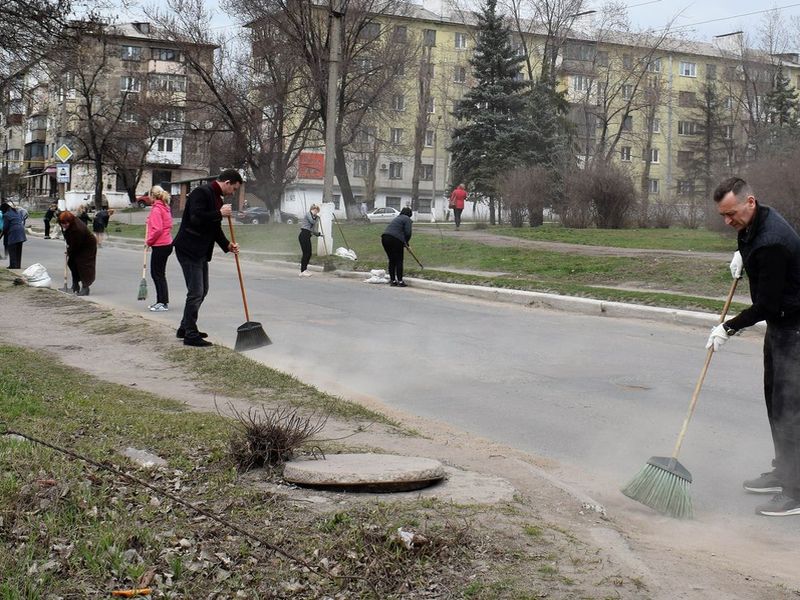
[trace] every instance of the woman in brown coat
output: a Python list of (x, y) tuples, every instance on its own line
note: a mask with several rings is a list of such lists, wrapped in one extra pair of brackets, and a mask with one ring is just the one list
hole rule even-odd
[(95, 272), (97, 248), (97, 242), (95, 237), (84, 223), (69, 211), (60, 212), (58, 219), (67, 245), (67, 264), (72, 274), (72, 291), (81, 296), (89, 295), (89, 288), (95, 279)]

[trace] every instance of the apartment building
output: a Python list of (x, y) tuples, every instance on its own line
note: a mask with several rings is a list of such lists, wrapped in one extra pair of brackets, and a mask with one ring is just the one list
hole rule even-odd
[[(203, 84), (184, 60), (186, 49), (164, 39), (147, 23), (129, 23), (117, 25), (99, 25), (93, 34), (83, 37), (72, 52), (28, 72), (20, 86), (22, 111), (15, 120), (6, 118), (5, 139), (22, 138), (21, 154), (19, 191), (28, 198), (41, 200), (64, 197), (70, 207), (94, 199), (98, 158), (102, 165), (103, 194), (111, 205), (126, 206), (131, 197), (145, 192), (156, 183), (170, 190), (173, 182), (206, 176), (208, 172), (210, 136), (207, 131), (208, 116), (197, 99), (204, 91)], [(192, 46), (193, 56), (210, 66), (215, 48)], [(57, 168), (62, 162), (57, 152), (64, 145), (73, 152), (67, 170)]]

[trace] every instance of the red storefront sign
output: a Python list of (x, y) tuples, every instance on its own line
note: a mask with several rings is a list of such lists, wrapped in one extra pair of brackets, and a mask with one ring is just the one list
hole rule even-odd
[(298, 172), (298, 177), (302, 179), (324, 179), (325, 161), (325, 154), (319, 153), (301, 152), (299, 157)]

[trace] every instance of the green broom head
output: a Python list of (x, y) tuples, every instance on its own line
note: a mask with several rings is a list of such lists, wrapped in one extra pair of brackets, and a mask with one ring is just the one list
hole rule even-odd
[(142, 301), (146, 300), (147, 296), (147, 282), (145, 278), (142, 278), (139, 285), (137, 300)]
[(689, 519), (693, 518), (693, 508), (689, 488), (692, 478), (688, 470), (673, 457), (651, 457), (637, 475), (621, 490), (624, 495), (649, 507), (660, 513), (674, 518)]

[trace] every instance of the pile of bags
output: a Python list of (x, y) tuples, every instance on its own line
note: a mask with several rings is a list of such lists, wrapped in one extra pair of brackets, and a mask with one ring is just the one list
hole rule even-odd
[(374, 269), (370, 271), (370, 277), (363, 281), (366, 283), (375, 283), (384, 284), (389, 282), (389, 276), (384, 269)]
[(27, 268), (22, 273), (22, 278), (30, 287), (50, 287), (51, 279), (45, 267), (39, 263), (35, 263)]

